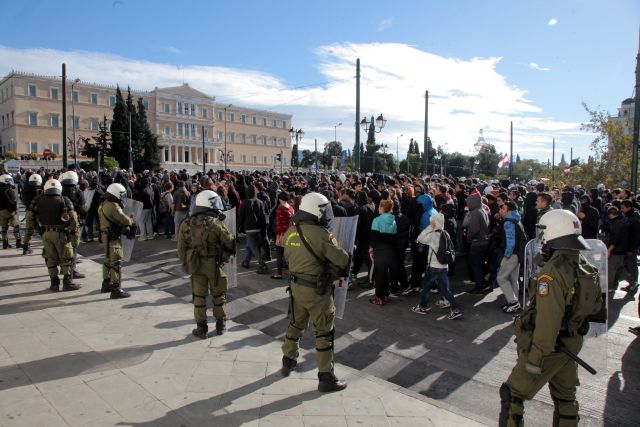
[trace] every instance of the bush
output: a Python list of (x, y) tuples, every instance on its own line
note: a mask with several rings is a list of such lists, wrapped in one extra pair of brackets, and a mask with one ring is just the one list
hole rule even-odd
[(15, 152), (11, 151), (7, 151), (5, 154), (5, 158), (9, 160), (15, 159), (16, 157), (16, 156)]
[[(100, 165), (102, 169), (109, 169), (120, 168), (120, 166), (116, 159), (112, 157), (107, 156), (102, 159), (101, 165)], [(89, 170), (97, 170), (96, 160), (93, 161), (86, 161), (80, 162), (80, 167), (86, 171)]]
[(31, 160), (37, 160), (38, 158), (38, 153), (33, 152), (29, 154), (28, 157)]

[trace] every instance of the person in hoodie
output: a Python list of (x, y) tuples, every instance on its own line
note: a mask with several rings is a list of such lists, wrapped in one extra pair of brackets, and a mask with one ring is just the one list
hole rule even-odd
[[(415, 248), (412, 247), (413, 264), (412, 265), (411, 276), (408, 288), (403, 291), (402, 295), (407, 295), (418, 290), (420, 285), (422, 276), (427, 266), (427, 261), (426, 252), (416, 244)], [(420, 232), (429, 226), (431, 217), (437, 213), (436, 209), (433, 206), (433, 200), (430, 194), (425, 193), (418, 196), (416, 201), (420, 208), (421, 212), (419, 223), (419, 232)]]
[(390, 284), (397, 281), (397, 268), (396, 257), (394, 253), (394, 247), (397, 237), (397, 226), (394, 215), (392, 213), (393, 205), (393, 201), (389, 200), (381, 200), (379, 208), (379, 216), (373, 220), (371, 228), (371, 251), (373, 256), (374, 264), (375, 296), (368, 301), (375, 305), (383, 305), (391, 300), (390, 293)]
[(467, 234), (467, 240), (470, 245), (469, 254), (467, 260), (469, 266), (469, 270), (474, 274), (472, 279), (475, 283), (475, 288), (469, 293), (478, 294), (484, 293), (484, 278), (482, 270), (482, 264), (488, 245), (489, 217), (482, 205), (480, 193), (472, 193), (467, 199), (467, 204), (469, 208), (469, 220)]
[(535, 238), (537, 234), (536, 231), (536, 226), (538, 219), (538, 210), (536, 206), (537, 196), (537, 192), (528, 192), (525, 197), (524, 212), (523, 225), (529, 239)]
[(425, 314), (432, 309), (428, 304), (432, 283), (437, 282), (440, 294), (444, 300), (437, 301), (436, 305), (441, 308), (451, 308), (451, 313), (446, 317), (451, 320), (461, 317), (462, 315), (458, 304), (450, 289), (450, 284), (447, 273), (448, 266), (439, 262), (436, 255), (439, 248), (441, 234), (444, 228), (445, 218), (442, 213), (436, 213), (430, 219), (429, 227), (425, 228), (420, 234), (417, 239), (418, 243), (427, 249), (428, 268), (423, 278), (419, 305), (412, 307), (412, 311), (418, 314)]
[[(363, 263), (365, 263), (367, 270), (367, 275), (371, 268), (372, 263), (368, 253), (371, 234), (371, 228), (375, 215), (374, 206), (365, 191), (359, 191), (356, 195), (356, 202), (358, 206), (357, 211), (358, 219), (356, 231), (355, 244), (356, 245), (353, 256), (352, 278), (351, 282), (355, 284), (359, 272)], [(369, 280), (365, 280), (365, 287), (369, 289)]]
[(591, 198), (588, 194), (584, 194), (580, 197), (581, 205), (581, 210), (577, 215), (581, 222), (582, 226), (582, 236), (586, 239), (598, 239), (598, 234), (600, 219), (600, 213), (591, 203)]
[(517, 243), (519, 224), (521, 218), (516, 203), (512, 201), (508, 201), (501, 206), (501, 215), (503, 219), (502, 225), (502, 229), (504, 245), (504, 251), (497, 278), (497, 282), (502, 291), (507, 303), (502, 306), (503, 312), (511, 314), (517, 312), (521, 307), (518, 301), (518, 295), (519, 285), (518, 281), (520, 264), (517, 252)]
[(246, 233), (247, 245), (246, 256), (242, 263), (243, 268), (249, 268), (252, 256), (255, 256), (259, 266), (257, 272), (259, 274), (267, 274), (269, 269), (263, 258), (261, 248), (261, 243), (262, 235), (266, 232), (267, 220), (264, 209), (263, 202), (256, 197), (256, 189), (253, 185), (249, 185), (246, 189), (247, 198), (242, 204), (238, 216), (238, 225), (240, 233)]

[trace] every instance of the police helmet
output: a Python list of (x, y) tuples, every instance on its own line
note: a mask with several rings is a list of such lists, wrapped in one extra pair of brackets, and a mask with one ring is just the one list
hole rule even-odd
[(2, 174), (4, 175), (0, 175), (0, 184), (13, 187), (14, 183), (12, 176), (8, 174)]
[(44, 186), (44, 193), (47, 195), (61, 195), (62, 193), (62, 187), (61, 183), (57, 180), (52, 178), (47, 181)]
[(323, 194), (312, 192), (305, 195), (301, 200), (299, 211), (303, 212), (311, 216), (313, 220), (326, 227), (333, 218), (333, 212), (329, 201)]
[(64, 185), (74, 186), (78, 184), (79, 180), (77, 173), (74, 171), (67, 171), (62, 174), (60, 178), (61, 183)]
[(126, 196), (127, 192), (124, 186), (120, 184), (116, 183), (112, 183), (107, 189), (107, 193), (111, 195), (120, 201), (124, 199)]
[(219, 195), (215, 192), (211, 190), (205, 190), (198, 193), (196, 197), (195, 203), (194, 214), (210, 211), (210, 210), (219, 211), (220, 209), (220, 199)]
[(28, 185), (32, 186), (39, 187), (42, 185), (42, 176), (36, 173), (32, 173), (34, 174), (31, 174), (28, 181)]
[(579, 219), (571, 211), (560, 209), (548, 211), (542, 216), (538, 225), (538, 236), (542, 244), (554, 249), (574, 249), (579, 250), (586, 249), (590, 249), (590, 247), (581, 235), (581, 225)]

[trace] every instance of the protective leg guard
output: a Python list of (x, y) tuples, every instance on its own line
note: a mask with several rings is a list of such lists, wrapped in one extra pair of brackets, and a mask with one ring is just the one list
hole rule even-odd
[(574, 400), (566, 400), (554, 399), (553, 427), (577, 427), (580, 419), (578, 413), (578, 403)]
[(80, 286), (72, 282), (72, 277), (69, 275), (65, 275), (63, 279), (63, 291), (72, 291), (80, 289)]
[(207, 338), (208, 330), (208, 326), (206, 321), (204, 322), (197, 322), (197, 327), (192, 330), (193, 337), (194, 336), (201, 339), (205, 339)]
[(523, 413), (524, 407), (522, 399), (519, 398), (512, 395), (511, 391), (507, 385), (503, 383), (499, 390), (501, 401), (501, 410), (499, 416), (499, 427), (519, 427), (524, 425), (523, 420)]
[(103, 280), (101, 287), (101, 293), (108, 293), (112, 291), (113, 287), (110, 281), (111, 280)]
[(59, 287), (60, 281), (59, 277), (55, 276), (51, 276), (53, 277), (50, 277), (51, 284), (49, 289), (54, 292), (58, 292), (60, 290)]
[(294, 370), (297, 365), (297, 360), (289, 358), (285, 356), (283, 356), (282, 361), (282, 368), (281, 372), (283, 377), (287, 377), (291, 374), (289, 373)]
[(318, 375), (319, 380), (318, 389), (319, 392), (331, 392), (344, 390), (347, 386), (346, 382), (338, 379), (334, 374), (332, 370), (329, 372), (319, 372)]
[(222, 335), (226, 329), (226, 319), (222, 318), (220, 319), (216, 319), (216, 331), (217, 335)]

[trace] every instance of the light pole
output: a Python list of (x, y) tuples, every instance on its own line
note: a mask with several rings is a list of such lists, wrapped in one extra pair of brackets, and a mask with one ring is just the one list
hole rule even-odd
[(342, 124), (341, 122), (336, 125), (334, 125), (334, 142), (337, 142), (337, 127), (341, 126)]
[[(296, 148), (296, 152), (297, 152), (299, 148), (298, 146), (298, 142), (302, 140), (305, 134), (303, 130), (300, 128), (296, 130), (292, 127), (289, 131), (290, 137), (295, 140)], [(296, 168), (298, 165), (298, 160), (297, 158), (294, 160)]]
[(403, 137), (403, 134), (400, 134), (396, 139), (396, 161), (400, 162), (399, 161), (399, 144), (398, 142), (400, 137)]
[(77, 77), (72, 83), (71, 87), (72, 91), (72, 130), (73, 146), (74, 166), (74, 170), (77, 165), (77, 154), (76, 131), (75, 110), (74, 89), (74, 85), (81, 81)]
[(229, 104), (229, 105), (224, 107), (224, 169), (226, 173), (227, 167), (227, 159), (228, 155), (227, 150), (227, 109), (231, 107), (232, 105), (233, 104)]
[[(375, 133), (380, 133), (386, 124), (387, 120), (386, 120), (381, 113), (374, 122), (372, 114), (371, 119), (369, 122), (365, 116), (360, 122), (360, 125), (364, 132), (368, 134), (372, 126)], [(375, 168), (375, 156), (372, 156), (372, 173)], [(376, 131), (376, 127), (378, 128)]]

